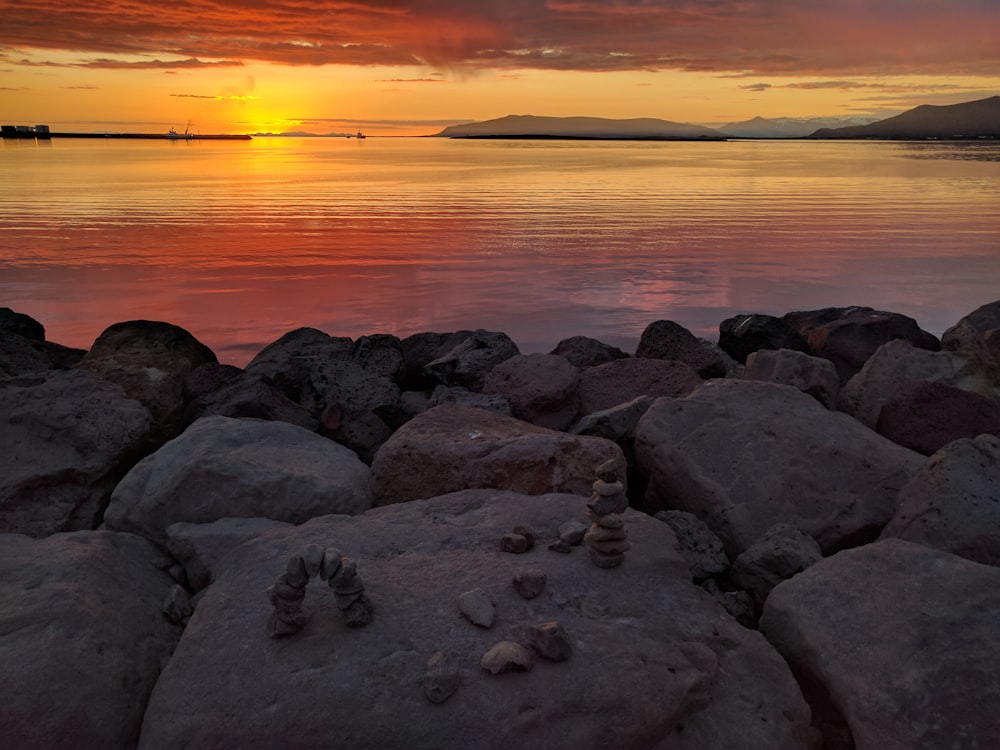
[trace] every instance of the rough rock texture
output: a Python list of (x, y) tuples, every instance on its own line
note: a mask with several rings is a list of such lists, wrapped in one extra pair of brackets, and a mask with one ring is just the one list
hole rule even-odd
[(990, 435), (982, 435), (974, 439), (960, 439), (948, 445), (932, 456), (911, 481), (900, 491), (898, 511), (883, 531), (881, 538), (900, 538), (957, 554), (980, 563), (1000, 566), (1000, 438)]
[(0, 307), (0, 333), (12, 333), (27, 339), (42, 343), (45, 339), (45, 329), (42, 324), (27, 314), (17, 312), (7, 307)]
[(390, 427), (375, 413), (365, 408), (339, 402), (335, 402), (324, 410), (320, 418), (320, 433), (355, 452), (364, 463), (370, 464), (377, 450), (392, 433)]
[(758, 606), (762, 606), (770, 593), (777, 584), (792, 577), (822, 559), (822, 552), (814, 539), (795, 527), (782, 523), (774, 526), (735, 559), (732, 567), (731, 576), (734, 583), (750, 594)]
[(836, 408), (840, 389), (839, 378), (836, 369), (830, 360), (811, 356), (802, 352), (789, 349), (759, 350), (748, 355), (742, 375), (743, 379), (770, 382), (791, 386), (812, 396), (828, 409)]
[(818, 685), (844, 723), (838, 728), (845, 741), (833, 747), (881, 748), (885, 750), (939, 749), (982, 750), (995, 747), (1000, 733), (1000, 641), (1000, 570), (902, 540), (886, 540), (829, 557), (775, 588), (766, 603), (760, 625), (765, 634), (807, 684)]
[(710, 577), (726, 573), (731, 566), (721, 541), (706, 524), (693, 514), (683, 511), (669, 510), (656, 512), (654, 517), (670, 526), (677, 538), (680, 552), (688, 564), (693, 580), (700, 581)]
[(974, 360), (982, 374), (994, 383), (996, 388), (1000, 391), (1000, 300), (981, 306), (963, 318), (954, 326), (944, 332), (941, 342), (943, 348), (963, 355)]
[(609, 459), (616, 459), (624, 476), (625, 460), (620, 448), (608, 440), (560, 433), (484, 410), (445, 404), (420, 414), (397, 431), (379, 450), (372, 464), (377, 505), (421, 499), (469, 488), (509, 489), (530, 494), (562, 491), (589, 496), (596, 466)]
[(657, 359), (629, 358), (616, 360), (581, 371), (579, 389), (579, 413), (583, 416), (608, 409), (643, 396), (655, 397), (668, 396), (674, 397), (688, 394), (702, 382), (702, 378), (687, 364), (675, 361)]
[(696, 513), (723, 540), (731, 557), (744, 550), (777, 522), (788, 522), (814, 537), (825, 553), (874, 538), (895, 512), (897, 491), (915, 474), (925, 459), (920, 455), (889, 442), (846, 415), (823, 408), (814, 398), (788, 386), (752, 381), (726, 379), (707, 382), (685, 398), (656, 400), (640, 421), (635, 434), (638, 461), (650, 477), (646, 498), (646, 509), (673, 508)]
[(263, 517), (295, 523), (329, 513), (360, 513), (372, 506), (370, 471), (353, 452), (319, 435), (283, 422), (209, 417), (193, 423), (184, 433), (138, 463), (115, 488), (104, 519), (109, 529), (135, 532), (162, 544), (166, 542), (166, 528), (176, 522), (204, 523), (227, 517)]
[(40, 372), (53, 368), (51, 361), (45, 352), (43, 343), (6, 330), (0, 329), (0, 378), (5, 378)]
[(936, 382), (988, 395), (994, 391), (992, 385), (982, 377), (975, 374), (966, 359), (948, 351), (933, 352), (913, 346), (905, 340), (894, 340), (880, 347), (867, 361), (860, 371), (845, 384), (840, 393), (839, 408), (873, 429), (876, 425), (883, 404), (897, 395), (901, 389), (918, 382)]
[(594, 366), (618, 359), (628, 358), (629, 356), (626, 352), (595, 339), (584, 336), (574, 336), (560, 341), (550, 353), (564, 357), (572, 364), (580, 369)]
[(483, 394), (496, 394), (505, 397), (510, 404), (513, 416), (530, 423), (556, 430), (565, 430), (573, 421), (577, 413), (577, 391), (579, 383), (579, 370), (565, 358), (557, 355), (537, 354), (512, 356), (496, 366), (486, 375), (482, 389)]
[(255, 517), (251, 518), (223, 518), (207, 523), (196, 523), (180, 522), (172, 524), (166, 528), (166, 548), (183, 568), (188, 586), (195, 591), (199, 591), (212, 583), (212, 571), (224, 566), (228, 555), (241, 544), (274, 529), (286, 527), (290, 524), (265, 518)]
[(450, 387), (438, 384), (434, 389), (428, 402), (428, 408), (442, 404), (450, 403), (497, 412), (506, 416), (513, 416), (510, 403), (506, 397), (498, 394), (487, 394), (471, 391), (463, 387)]
[[(268, 534), (235, 550), (204, 594), (148, 705), (139, 748), (287, 747), (292, 739), (300, 746), (422, 750), (569, 747), (579, 750), (635, 747), (781, 749), (805, 748), (809, 713), (785, 664), (760, 635), (736, 625), (706, 594), (692, 585), (686, 565), (673, 548), (669, 527), (639, 513), (626, 511), (633, 549), (623, 567), (600, 570), (578, 553), (557, 556), (538, 546), (526, 556), (504, 555), (495, 540), (514, 525), (526, 522), (548, 539), (567, 518), (586, 518), (582, 498), (562, 495), (528, 496), (492, 491), (468, 491), (445, 497), (376, 509), (357, 517), (331, 516)], [(356, 560), (377, 615), (365, 629), (349, 630), (325, 587), (309, 587), (303, 604), (313, 615), (299, 634), (279, 642), (264, 634), (270, 607), (261, 594), (290, 555), (311, 544), (334, 546)], [(519, 642), (522, 629), (557, 621), (572, 644), (572, 656), (561, 663), (537, 658), (531, 671), (493, 675), (479, 666), (482, 656), (499, 640)], [(461, 593), (477, 587), (485, 589), (496, 604), (496, 622), (490, 631), (473, 626), (454, 605)], [(426, 695), (431, 656), (446, 652), (453, 695), (435, 706)], [(509, 583), (527, 559), (547, 572), (545, 593), (530, 601), (522, 598)]]
[(723, 320), (719, 326), (719, 347), (738, 362), (745, 363), (749, 355), (759, 350), (791, 350), (803, 352), (807, 351), (807, 342), (785, 319), (763, 314), (742, 314)]
[(571, 434), (605, 438), (620, 445), (630, 466), (634, 463), (634, 443), (635, 429), (639, 420), (655, 399), (649, 396), (640, 396), (632, 400), (603, 410), (590, 413), (572, 425), (568, 430)]
[(195, 368), (184, 378), (184, 392), (187, 405), (186, 424), (205, 416), (245, 417), (287, 422), (312, 431), (317, 431), (319, 427), (317, 420), (303, 407), (286, 396), (277, 388), (260, 376), (248, 373), (235, 366), (209, 363)]
[(48, 371), (40, 374), (0, 381), (0, 530), (42, 536), (60, 531), (96, 528), (116, 482), (149, 447), (150, 414), (142, 404), (125, 396), (122, 388), (83, 371)]
[(846, 308), (827, 308), (822, 310), (788, 313), (783, 317), (806, 338), (811, 354), (829, 359), (835, 364), (842, 385), (861, 369), (870, 356), (885, 343), (897, 339), (905, 339), (915, 346), (933, 351), (940, 350), (940, 343), (936, 337), (920, 328), (913, 319), (898, 313), (879, 311), (866, 307), (850, 307)]
[(160, 609), (174, 581), (161, 569), (167, 562), (150, 543), (133, 535), (96, 531), (57, 534), (38, 541), (21, 535), (0, 535), (0, 709), (0, 744), (12, 750), (49, 750), (85, 748), (132, 748), (136, 745), (146, 702), (162, 666), (176, 644), (181, 630), (166, 619)]
[(680, 361), (690, 366), (702, 378), (724, 378), (735, 364), (729, 356), (715, 344), (696, 337), (684, 327), (672, 321), (660, 320), (649, 324), (642, 333), (636, 352), (636, 358), (650, 358)]
[(882, 405), (875, 428), (878, 433), (894, 442), (926, 455), (931, 455), (951, 442), (961, 438), (972, 438), (985, 433), (1000, 436), (1000, 402), (974, 393), (938, 383), (921, 382), (907, 386)]
[(390, 334), (373, 334), (359, 337), (355, 342), (352, 351), (352, 358), (366, 370), (371, 373), (385, 377), (398, 384), (405, 382), (405, 368), (402, 344), (399, 338)]
[(425, 372), (444, 385), (465, 387), (475, 391), (480, 391), (488, 373), (497, 365), (513, 356), (520, 354), (516, 344), (505, 334), (500, 332), (491, 332), (479, 329), (475, 331), (446, 353), (425, 365)]
[(416, 390), (430, 390), (440, 383), (438, 379), (425, 371), (426, 365), (443, 356), (463, 341), (473, 335), (472, 331), (464, 330), (449, 333), (423, 332), (406, 337), (400, 341), (404, 360), (404, 376), (407, 387)]
[(184, 379), (191, 370), (205, 363), (218, 363), (215, 354), (184, 329), (165, 322), (135, 320), (115, 324), (105, 329), (76, 367), (95, 374), (122, 387), (128, 397), (136, 399), (149, 409), (157, 428), (169, 436), (181, 429), (185, 406), (184, 391)]

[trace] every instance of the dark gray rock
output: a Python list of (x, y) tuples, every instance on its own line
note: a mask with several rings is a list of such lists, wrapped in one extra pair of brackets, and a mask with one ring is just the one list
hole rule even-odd
[(17, 312), (7, 307), (0, 307), (0, 333), (13, 333), (26, 339), (35, 341), (40, 343), (45, 341), (45, 329), (42, 324), (27, 314)]
[(531, 652), (519, 643), (505, 640), (498, 642), (491, 646), (483, 656), (480, 663), (482, 668), (494, 675), (502, 674), (508, 672), (526, 672), (532, 669), (534, 661)]
[(364, 463), (370, 464), (379, 447), (391, 436), (392, 430), (381, 418), (367, 408), (337, 402), (327, 407), (320, 417), (320, 433), (355, 452)]
[(550, 661), (557, 662), (566, 661), (572, 655), (572, 644), (564, 628), (556, 621), (550, 621), (527, 627), (525, 634), (525, 639), (527, 643), (539, 656)]
[(615, 347), (603, 343), (595, 339), (583, 336), (575, 336), (561, 340), (549, 354), (563, 356), (573, 365), (579, 369), (595, 366), (617, 359), (629, 358), (628, 354)]
[(688, 564), (692, 577), (697, 582), (713, 576), (724, 574), (729, 570), (730, 562), (725, 552), (722, 542), (705, 523), (692, 513), (676, 510), (657, 511), (653, 516), (670, 526), (676, 536), (680, 552)]
[(354, 343), (352, 354), (353, 359), (361, 365), (366, 371), (386, 378), (398, 384), (405, 382), (405, 368), (402, 344), (399, 338), (390, 334), (373, 334), (359, 337)]
[(429, 497), (463, 489), (489, 487), (515, 490), (529, 494), (563, 491), (589, 496), (596, 466), (611, 458), (620, 462), (620, 471), (624, 476), (625, 462), (621, 449), (615, 444), (600, 438), (567, 435), (484, 410), (444, 404), (416, 416), (393, 434), (378, 451), (372, 464), (377, 504), (382, 505)]
[(6, 378), (42, 372), (52, 369), (52, 363), (45, 351), (42, 343), (36, 340), (27, 338), (11, 331), (0, 329), (0, 378)]
[(943, 333), (941, 342), (944, 349), (957, 353), (974, 362), (979, 372), (993, 383), (996, 388), (1000, 391), (1000, 300), (980, 306)]
[(150, 411), (156, 428), (166, 436), (172, 436), (182, 429), (186, 405), (184, 394), (184, 379), (192, 370), (205, 363), (218, 363), (215, 354), (186, 330), (165, 322), (135, 320), (115, 324), (105, 329), (78, 364), (78, 368), (95, 374), (122, 387), (128, 397), (138, 400)]
[(109, 529), (136, 532), (160, 544), (166, 544), (166, 527), (178, 522), (205, 523), (228, 517), (263, 517), (295, 523), (330, 513), (360, 513), (372, 506), (371, 472), (352, 451), (316, 434), (283, 422), (210, 417), (196, 421), (185, 432), (134, 466), (114, 490), (104, 520)]
[(629, 358), (616, 360), (581, 371), (579, 387), (579, 409), (581, 415), (588, 415), (607, 410), (645, 396), (653, 398), (662, 397), (675, 397), (687, 395), (702, 382), (702, 378), (687, 364), (675, 361), (654, 359)]
[(751, 353), (746, 360), (746, 366), (742, 374), (743, 379), (770, 382), (791, 386), (812, 396), (829, 410), (837, 407), (840, 388), (839, 376), (831, 360), (811, 356), (802, 352), (788, 349), (779, 350), (762, 350)]
[(702, 378), (724, 378), (734, 364), (728, 354), (716, 345), (696, 337), (687, 329), (673, 321), (659, 320), (648, 325), (642, 334), (636, 352), (636, 358), (649, 358), (679, 361), (689, 365)]
[[(270, 533), (235, 549), (213, 584), (206, 589), (147, 706), (140, 749), (227, 746), (249, 750), (287, 746), (290, 730), (303, 747), (364, 747), (449, 750), (571, 746), (580, 750), (633, 747), (738, 748), (749, 750), (805, 750), (809, 712), (786, 665), (759, 634), (739, 626), (694, 585), (665, 525), (634, 511), (626, 511), (633, 549), (622, 569), (603, 571), (576, 555), (542, 554), (537, 560), (549, 579), (544, 594), (527, 602), (508, 583), (525, 558), (500, 554), (495, 539), (518, 523), (532, 526), (542, 538), (553, 538), (560, 523), (583, 511), (579, 496), (530, 496), (483, 490), (375, 509), (359, 516), (329, 516)], [(288, 559), (311, 544), (335, 545), (363, 568), (367, 592), (380, 614), (361, 630), (348, 629), (327, 587), (309, 586), (303, 604), (313, 615), (297, 636), (283, 640), (269, 639), (264, 631), (270, 607), (261, 594)], [(573, 656), (559, 664), (540, 659), (531, 671), (493, 675), (480, 667), (480, 659), (498, 639), (520, 640), (522, 628), (556, 620), (572, 640)], [(445, 651), (450, 670), (461, 675), (461, 688), (444, 703), (429, 706), (424, 686), (428, 655)], [(491, 631), (473, 627), (453, 610), (459, 594), (480, 586), (495, 597), (497, 621)]]
[(459, 611), (473, 624), (483, 628), (491, 628), (495, 620), (495, 608), (488, 594), (481, 588), (477, 587), (461, 594), (458, 598)]
[(452, 662), (444, 653), (437, 651), (428, 659), (427, 668), (422, 683), (426, 697), (433, 703), (438, 704), (443, 703), (455, 693), (461, 684), (461, 673)]
[(982, 435), (972, 439), (961, 439), (949, 444), (933, 455), (899, 494), (897, 511), (883, 531), (880, 538), (899, 538), (953, 553), (984, 564), (1000, 566), (1000, 438), (992, 435)]
[(173, 582), (164, 570), (170, 562), (148, 542), (134, 535), (97, 531), (84, 531), (53, 535), (39, 541), (20, 535), (0, 535), (0, 713), (0, 745), (13, 749), (135, 748), (149, 695), (180, 634), (180, 628), (163, 616), (162, 606)]
[(116, 483), (150, 447), (151, 420), (149, 411), (139, 402), (126, 397), (121, 387), (87, 372), (59, 370), (0, 381), (0, 530), (43, 536), (61, 531), (96, 528)]
[(453, 387), (438, 385), (433, 391), (428, 402), (428, 408), (444, 404), (456, 404), (462, 406), (492, 411), (509, 417), (513, 416), (512, 406), (505, 396), (498, 394), (488, 394), (475, 392), (459, 386)]
[(486, 375), (482, 388), (482, 394), (503, 396), (509, 403), (513, 416), (524, 421), (554, 430), (566, 430), (577, 415), (577, 391), (579, 383), (579, 370), (566, 359), (558, 355), (528, 354), (512, 356), (496, 366)]
[(1000, 642), (1000, 570), (919, 545), (893, 539), (842, 552), (818, 562), (804, 572), (778, 585), (767, 599), (760, 623), (761, 630), (801, 678), (818, 707), (829, 706), (828, 714), (843, 718), (838, 730), (848, 747), (905, 750), (916, 748), (956, 748), (974, 750), (993, 747), (1000, 736)]
[(456, 346), (471, 336), (474, 332), (465, 330), (456, 332), (445, 333), (427, 332), (415, 334), (404, 338), (400, 342), (404, 360), (404, 388), (414, 390), (430, 390), (440, 383), (438, 379), (427, 373), (424, 368), (431, 362), (445, 355)]
[(784, 319), (764, 314), (741, 314), (723, 320), (719, 326), (719, 347), (739, 363), (746, 363), (748, 356), (759, 350), (779, 350), (783, 349), (804, 352), (808, 349), (803, 337)]
[(789, 524), (779, 523), (773, 527), (735, 559), (730, 575), (735, 584), (750, 594), (757, 605), (762, 606), (773, 588), (781, 582), (790, 578), (822, 559), (820, 547), (812, 537)]
[(723, 541), (731, 558), (743, 551), (776, 523), (787, 522), (812, 535), (826, 553), (874, 539), (895, 512), (897, 492), (925, 462), (922, 456), (886, 440), (846, 415), (825, 409), (815, 399), (791, 387), (754, 381), (727, 379), (706, 382), (686, 398), (656, 400), (640, 421), (635, 434), (638, 462), (650, 478), (644, 505), (649, 512), (665, 508), (685, 510), (699, 516)]
[(1000, 403), (984, 396), (939, 383), (922, 382), (908, 385), (882, 405), (875, 427), (877, 432), (892, 441), (925, 455), (931, 455), (953, 441), (963, 438), (972, 438), (984, 434), (1000, 435)]
[(654, 400), (653, 396), (644, 395), (612, 407), (587, 414), (571, 426), (568, 431), (572, 434), (600, 437), (611, 440), (623, 446), (630, 444), (634, 439), (635, 428), (639, 420)]
[(487, 375), (496, 365), (520, 353), (515, 343), (503, 332), (491, 332), (478, 329), (447, 352), (425, 365), (425, 372), (444, 385), (465, 387), (475, 391), (480, 391)]
[(512, 583), (516, 591), (525, 599), (533, 599), (537, 597), (544, 591), (546, 583), (546, 576), (543, 570), (537, 569), (518, 570), (514, 575)]

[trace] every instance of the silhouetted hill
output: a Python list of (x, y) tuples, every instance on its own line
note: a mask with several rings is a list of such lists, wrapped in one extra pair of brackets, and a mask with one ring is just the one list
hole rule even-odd
[(984, 99), (952, 105), (922, 105), (896, 116), (867, 125), (829, 129), (821, 129), (812, 134), (810, 138), (843, 139), (922, 139), (933, 138), (950, 139), (973, 138), (1000, 138), (1000, 95)]
[(842, 118), (826, 117), (802, 118), (765, 118), (757, 116), (751, 120), (729, 123), (718, 128), (724, 134), (739, 138), (797, 138), (807, 136), (822, 128), (835, 128), (870, 124), (877, 119), (869, 117)]
[(501, 118), (475, 123), (447, 127), (436, 135), (441, 137), (464, 138), (540, 138), (633, 139), (720, 139), (724, 137), (719, 131), (699, 125), (685, 124), (652, 118), (612, 119), (589, 117), (551, 117), (524, 115), (510, 115)]

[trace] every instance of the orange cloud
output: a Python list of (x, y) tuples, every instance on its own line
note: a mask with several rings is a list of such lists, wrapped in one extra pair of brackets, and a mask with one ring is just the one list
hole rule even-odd
[[(743, 72), (755, 75), (952, 74), (996, 74), (1000, 69), (1000, 46), (995, 41), (1000, 22), (1000, 4), (993, 0), (956, 0), (934, 3), (905, 0), (842, 0), (838, 2), (767, 0), (481, 0), (291, 0), (241, 4), (212, 0), (179, 0), (167, 3), (144, 0), (116, 0), (87, 4), (64, 0), (1, 0), (0, 48), (72, 51), (84, 55), (135, 56), (135, 66), (238, 65), (242, 61), (263, 61), (291, 65), (424, 65), (442, 68), (544, 69), (604, 71), (669, 69), (706, 72)], [(95, 66), (112, 63), (83, 58), (80, 64)]]

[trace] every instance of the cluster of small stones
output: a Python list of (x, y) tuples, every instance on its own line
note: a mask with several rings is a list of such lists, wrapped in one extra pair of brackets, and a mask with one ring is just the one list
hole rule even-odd
[(531, 528), (523, 525), (518, 525), (513, 528), (512, 532), (502, 535), (500, 542), (500, 549), (505, 552), (516, 554), (524, 553), (532, 549), (535, 543), (535, 533)]
[(292, 556), (288, 561), (285, 572), (281, 574), (272, 586), (267, 589), (266, 594), (274, 609), (268, 621), (267, 632), (270, 637), (275, 638), (296, 634), (308, 622), (309, 616), (301, 607), (309, 580), (318, 574), (322, 580), (327, 581), (335, 596), (336, 605), (344, 615), (345, 623), (350, 627), (362, 627), (372, 620), (373, 605), (364, 593), (364, 585), (357, 573), (356, 561), (342, 556), (341, 552), (334, 548), (323, 549), (317, 545), (308, 545), (302, 554)]
[(601, 568), (615, 568), (624, 561), (624, 554), (630, 547), (624, 525), (623, 514), (627, 508), (628, 504), (623, 485), (619, 480), (615, 461), (607, 461), (597, 469), (598, 478), (593, 485), (593, 494), (587, 503), (588, 515), (592, 523), (584, 538), (592, 563)]

